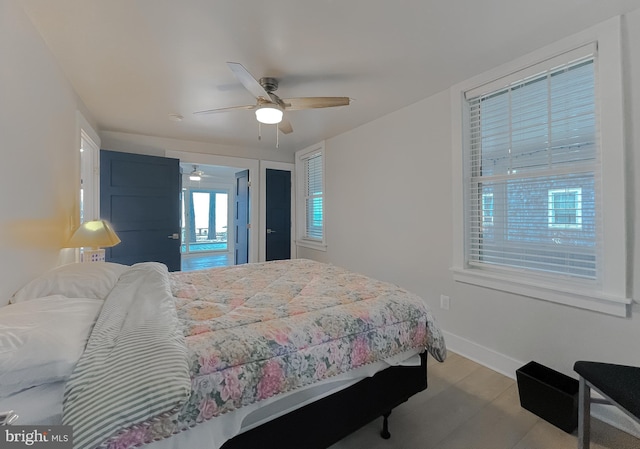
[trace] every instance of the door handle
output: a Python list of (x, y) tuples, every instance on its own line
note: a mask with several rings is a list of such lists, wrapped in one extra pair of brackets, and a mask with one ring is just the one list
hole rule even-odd
[(169, 239), (179, 240), (180, 238), (179, 233), (174, 233), (172, 234), (167, 236), (168, 240)]
[(266, 229), (266, 232), (267, 234), (276, 233), (276, 231), (271, 229)]

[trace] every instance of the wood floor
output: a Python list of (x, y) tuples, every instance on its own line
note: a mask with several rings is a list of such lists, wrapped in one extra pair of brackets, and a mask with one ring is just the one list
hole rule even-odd
[[(452, 352), (442, 365), (430, 358), (428, 378), (429, 387), (394, 410), (389, 419), (391, 439), (385, 440), (379, 437), (381, 420), (375, 421), (332, 446), (331, 449), (508, 449), (577, 449), (577, 436), (566, 433), (520, 407), (517, 385), (515, 381)], [(592, 438), (591, 449), (640, 449), (640, 440), (599, 421), (592, 420)]]
[(211, 252), (202, 254), (193, 253), (187, 256), (183, 256), (181, 262), (181, 271), (190, 271), (216, 267), (227, 266), (233, 265), (233, 258), (231, 253), (225, 252)]

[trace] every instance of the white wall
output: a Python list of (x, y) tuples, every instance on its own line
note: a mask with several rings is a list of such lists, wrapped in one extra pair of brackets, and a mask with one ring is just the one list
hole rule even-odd
[(378, 278), (395, 282), (428, 298), (435, 298), (449, 279), (451, 228), (450, 195), (450, 159), (448, 150), (450, 135), (448, 94), (444, 92), (435, 96), (326, 142), (326, 203), (328, 255), (331, 262), (371, 274)]
[(0, 167), (0, 264), (0, 304), (4, 304), (9, 295), (27, 281), (58, 262), (61, 248), (78, 219), (79, 153), (79, 135), (77, 131), (76, 110), (86, 111), (43, 41), (17, 2), (13, 0), (0, 0), (0, 153), (2, 160)]
[(294, 155), (275, 148), (245, 148), (234, 146), (214, 144), (194, 141), (189, 141), (127, 133), (101, 131), (100, 136), (103, 149), (125, 152), (158, 156), (164, 157), (168, 151), (175, 151), (202, 154), (208, 154), (257, 160), (267, 160), (279, 162), (293, 162)]
[[(512, 376), (520, 364), (534, 360), (571, 375), (574, 360), (590, 359), (640, 365), (640, 352), (635, 349), (640, 339), (639, 309), (635, 305), (632, 318), (618, 318), (511, 294), (453, 282), (449, 268), (452, 262), (452, 208), (460, 205), (452, 204), (450, 94), (446, 91), (332, 139), (326, 141), (326, 228), (328, 249), (326, 253), (309, 250), (301, 251), (301, 256), (326, 261), (394, 282), (419, 294), (429, 303), (447, 334), (449, 346)], [(640, 288), (640, 245), (635, 237), (640, 235), (640, 209), (635, 192), (640, 192), (640, 157), (638, 150), (640, 127), (640, 9), (626, 18), (627, 29), (624, 34), (627, 113), (628, 202), (630, 270), (633, 276), (631, 295)], [(450, 311), (439, 309), (439, 294), (451, 296)]]

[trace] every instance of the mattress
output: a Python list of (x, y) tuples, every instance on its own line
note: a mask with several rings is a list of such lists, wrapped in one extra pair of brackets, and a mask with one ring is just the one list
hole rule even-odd
[(340, 391), (391, 366), (411, 366), (420, 365), (420, 359), (417, 350), (411, 350), (390, 359), (373, 363), (324, 381), (247, 406), (225, 414), (194, 427), (187, 431), (162, 440), (153, 442), (143, 447), (150, 449), (173, 449), (196, 448), (218, 449), (228, 440), (235, 436), (281, 416), (315, 401)]
[[(283, 415), (289, 412), (344, 389), (390, 366), (411, 366), (420, 365), (420, 360), (416, 350), (411, 350), (384, 361), (376, 362), (328, 380), (236, 410), (192, 428), (189, 432), (183, 432), (172, 437), (151, 443), (147, 447), (151, 449), (178, 449), (202, 447), (216, 448), (232, 437)], [(58, 425), (62, 424), (63, 397), (65, 382), (55, 382), (34, 387), (4, 398), (0, 398), (0, 411), (12, 410), (19, 415), (16, 425)]]

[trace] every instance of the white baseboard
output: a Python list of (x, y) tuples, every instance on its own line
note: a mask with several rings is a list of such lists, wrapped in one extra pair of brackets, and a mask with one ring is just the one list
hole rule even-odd
[(608, 424), (632, 435), (640, 439), (640, 425), (627, 416), (627, 415), (615, 406), (609, 406), (601, 404), (592, 404), (591, 409), (591, 415), (596, 418)]
[[(516, 370), (528, 362), (520, 361), (478, 344), (474, 342), (446, 331), (443, 331), (446, 343), (447, 349), (482, 365), (508, 377), (516, 380)], [(598, 404), (593, 404), (591, 411), (592, 416), (623, 431), (640, 438), (640, 426), (622, 412), (616, 407)]]
[(443, 331), (447, 348), (454, 352), (515, 380), (516, 378), (516, 370), (521, 367), (526, 363), (512, 358), (480, 345), (474, 342), (446, 331)]

